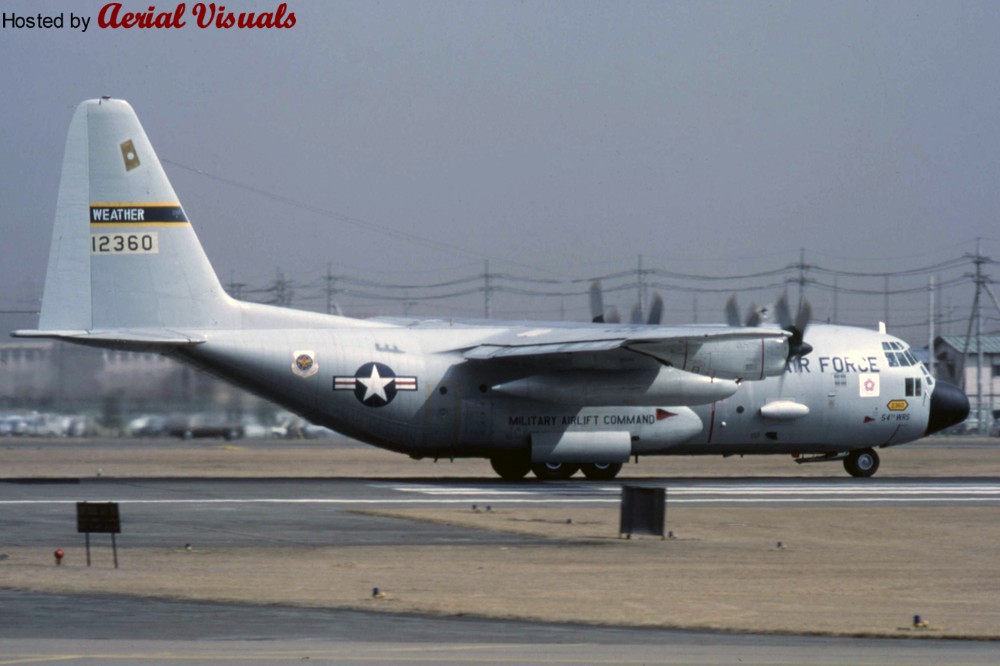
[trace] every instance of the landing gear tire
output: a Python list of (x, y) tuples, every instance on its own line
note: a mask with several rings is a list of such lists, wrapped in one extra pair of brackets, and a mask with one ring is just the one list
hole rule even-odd
[(605, 481), (614, 479), (624, 466), (620, 463), (589, 463), (589, 464), (580, 465), (584, 475), (588, 480), (600, 480)]
[(851, 451), (847, 458), (844, 459), (844, 465), (845, 469), (851, 476), (863, 478), (871, 477), (878, 470), (880, 462), (879, 455), (872, 449), (868, 448)]
[(496, 473), (505, 481), (511, 482), (522, 480), (531, 469), (531, 462), (512, 455), (511, 457), (495, 458), (490, 459), (491, 466)]
[(531, 469), (537, 478), (544, 480), (565, 480), (570, 478), (580, 469), (580, 465), (564, 463), (539, 463), (531, 465)]

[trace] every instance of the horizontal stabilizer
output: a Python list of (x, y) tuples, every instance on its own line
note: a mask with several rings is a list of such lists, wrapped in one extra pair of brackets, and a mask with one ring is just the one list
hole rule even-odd
[(11, 336), (21, 338), (39, 338), (60, 340), (80, 344), (140, 351), (166, 351), (175, 347), (198, 345), (205, 341), (204, 337), (163, 329), (147, 330), (137, 329), (117, 330), (24, 330), (14, 331)]

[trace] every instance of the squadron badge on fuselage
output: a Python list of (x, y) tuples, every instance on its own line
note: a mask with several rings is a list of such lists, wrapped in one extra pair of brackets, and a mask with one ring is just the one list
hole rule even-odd
[(334, 376), (333, 381), (333, 390), (351, 390), (362, 404), (371, 407), (381, 407), (390, 403), (395, 397), (398, 391), (417, 391), (417, 376), (397, 376), (391, 368), (385, 364), (374, 362), (370, 362), (360, 366), (353, 376)]
[(308, 350), (293, 351), (293, 362), (291, 366), (293, 373), (301, 377), (310, 377), (316, 374), (320, 369), (315, 357), (315, 352)]

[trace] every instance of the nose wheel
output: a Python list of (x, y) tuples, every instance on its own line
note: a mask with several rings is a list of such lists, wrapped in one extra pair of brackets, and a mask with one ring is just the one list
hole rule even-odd
[(870, 477), (878, 470), (880, 461), (877, 453), (870, 448), (851, 451), (843, 462), (846, 471), (853, 477), (865, 478)]

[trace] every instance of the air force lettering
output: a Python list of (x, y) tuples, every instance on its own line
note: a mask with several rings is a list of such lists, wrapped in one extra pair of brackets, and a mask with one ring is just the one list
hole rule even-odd
[(333, 390), (348, 390), (353, 391), (357, 399), (363, 404), (370, 407), (381, 407), (390, 403), (395, 397), (398, 391), (417, 391), (417, 376), (397, 376), (389, 366), (376, 362), (369, 362), (359, 367), (353, 376), (333, 376)]

